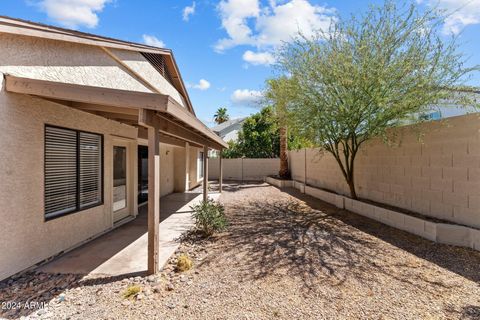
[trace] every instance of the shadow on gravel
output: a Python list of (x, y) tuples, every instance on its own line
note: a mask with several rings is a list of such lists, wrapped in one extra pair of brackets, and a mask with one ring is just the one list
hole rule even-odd
[[(222, 190), (228, 192), (233, 192), (240, 191), (245, 189), (258, 188), (266, 188), (271, 187), (258, 181), (244, 181), (242, 182), (238, 181), (234, 181), (224, 180), (224, 184), (223, 185)], [(213, 180), (215, 181), (209, 181), (209, 191), (217, 192), (219, 189), (218, 180)]]
[(4, 281), (0, 282), (0, 302), (3, 306), (0, 310), (0, 318), (13, 319), (17, 319), (22, 316), (28, 316), (36, 312), (50, 304), (61, 302), (61, 296), (64, 291), (75, 288), (107, 284), (129, 278), (146, 276), (146, 272), (139, 272), (114, 276), (98, 276), (94, 278), (83, 278), (87, 275), (77, 274), (68, 274), (39, 272), (32, 271), (23, 274), (15, 278), (11, 278)]
[[(350, 278), (354, 278), (365, 285), (375, 282), (380, 274), (394, 280), (413, 287), (421, 286), (432, 293), (438, 293), (439, 288), (450, 289), (458, 284), (438, 280), (436, 276), (422, 271), (424, 265), (421, 260), (406, 255), (404, 260), (399, 259), (397, 247), (423, 259), (427, 260), (473, 281), (479, 282), (480, 253), (469, 249), (440, 245), (338, 208), (292, 189), (286, 189), (285, 192), (300, 200), (273, 199), (267, 201), (245, 200), (227, 203), (226, 210), (230, 223), (228, 231), (222, 238), (222, 248), (202, 263), (207, 266), (219, 259), (231, 259), (230, 264), (242, 275), (242, 279), (256, 280), (271, 276), (287, 276), (300, 277), (307, 292), (319, 284), (340, 285)], [(396, 247), (383, 246), (378, 239), (388, 242)]]
[(463, 311), (461, 315), (460, 314), (460, 319), (471, 320), (476, 319), (480, 319), (480, 306), (467, 306), (463, 308)]

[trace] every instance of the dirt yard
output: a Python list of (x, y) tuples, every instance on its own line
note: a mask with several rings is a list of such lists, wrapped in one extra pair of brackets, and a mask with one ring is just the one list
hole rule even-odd
[[(110, 279), (80, 279), (67, 275), (47, 275), (29, 274), (19, 279), (0, 284), (0, 301), (32, 298), (44, 286), (51, 286), (41, 293), (51, 298), (48, 308), (33, 312), (3, 313), (3, 317), (14, 318), (24, 315), (32, 318), (51, 319), (480, 319), (480, 252), (467, 249), (436, 244), (327, 204), (292, 190), (285, 192), (265, 184), (228, 184), (220, 200), (225, 204), (230, 226), (226, 231), (208, 240), (197, 240), (193, 237), (186, 237), (177, 253), (186, 252), (194, 259), (194, 269), (181, 274), (174, 271), (175, 256), (158, 277), (137, 277)], [(140, 293), (130, 298), (124, 298), (125, 289), (134, 283), (142, 289)]]

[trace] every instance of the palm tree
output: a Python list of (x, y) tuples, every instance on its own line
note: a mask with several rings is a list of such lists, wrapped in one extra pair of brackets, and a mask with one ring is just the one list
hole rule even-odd
[(229, 116), (227, 113), (227, 109), (224, 107), (220, 107), (216, 112), (214, 116), (214, 119), (217, 124), (220, 124), (225, 122), (229, 120)]
[(288, 167), (287, 142), (288, 137), (287, 124), (287, 105), (289, 101), (291, 92), (290, 80), (286, 77), (283, 76), (276, 79), (271, 79), (267, 81), (267, 88), (265, 92), (265, 96), (269, 102), (273, 103), (278, 121), (280, 141), (280, 165), (279, 176), (282, 178), (290, 178), (290, 173)]

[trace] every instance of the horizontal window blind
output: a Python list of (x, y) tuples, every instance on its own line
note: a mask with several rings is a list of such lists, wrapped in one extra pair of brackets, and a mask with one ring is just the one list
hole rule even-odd
[(46, 217), (50, 217), (75, 210), (77, 205), (77, 134), (75, 131), (51, 127), (46, 127), (45, 136), (45, 213)]
[(80, 132), (79, 140), (80, 146), (80, 204), (80, 208), (91, 206), (101, 202), (101, 144), (101, 136), (95, 134)]
[(102, 193), (103, 171), (102, 166), (103, 144), (102, 135), (49, 126), (45, 126), (45, 217), (49, 219), (102, 203)]

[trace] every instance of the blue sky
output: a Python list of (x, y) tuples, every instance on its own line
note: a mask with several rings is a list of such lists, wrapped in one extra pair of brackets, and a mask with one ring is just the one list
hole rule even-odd
[[(364, 11), (369, 4), (382, 2), (373, 0), (365, 1), (263, 0), (187, 0), (146, 0), (140, 1), (122, 0), (22, 0), (11, 1), (3, 0), (0, 4), (0, 14), (79, 30), (131, 41), (163, 46), (173, 49), (183, 77), (189, 88), (189, 93), (198, 117), (211, 126), (213, 114), (218, 107), (226, 106), (231, 117), (246, 116), (260, 109), (256, 102), (264, 84), (265, 79), (274, 75), (271, 65), (273, 61), (272, 52), (281, 41), (288, 40), (299, 28), (307, 34), (313, 30), (327, 26), (336, 15), (344, 17)], [(480, 0), (416, 0), (423, 7), (437, 5), (452, 13), (443, 30), (445, 34), (461, 32), (462, 51), (470, 57), (469, 64), (480, 64), (480, 42), (478, 38), (480, 31)], [(480, 86), (480, 78), (477, 74), (469, 84)]]

